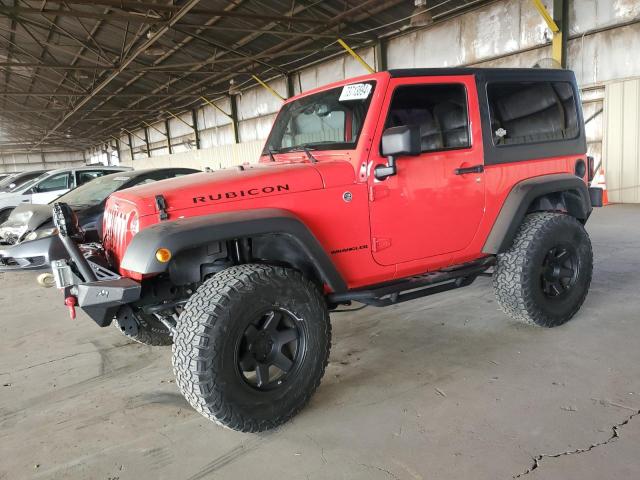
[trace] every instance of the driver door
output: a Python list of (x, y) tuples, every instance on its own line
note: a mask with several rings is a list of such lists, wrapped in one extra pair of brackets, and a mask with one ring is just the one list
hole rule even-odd
[[(485, 202), (482, 143), (477, 97), (474, 78), (470, 76), (450, 77), (392, 78), (385, 99), (381, 121), (374, 138), (369, 175), (372, 252), (376, 263), (390, 265), (444, 255), (465, 249), (471, 242), (483, 217)], [(387, 159), (380, 154), (381, 137), (385, 129), (401, 125), (419, 125), (422, 151), (418, 156), (401, 156), (396, 159), (397, 174), (378, 181), (374, 175), (375, 166), (387, 164)]]

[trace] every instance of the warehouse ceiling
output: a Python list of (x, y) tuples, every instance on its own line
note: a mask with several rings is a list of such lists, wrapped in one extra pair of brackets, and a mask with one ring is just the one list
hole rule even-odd
[[(231, 80), (235, 89), (255, 85), (252, 75), (267, 79), (290, 72), (343, 51), (335, 39), (342, 38), (352, 47), (371, 45), (380, 37), (413, 27), (418, 14), (413, 0), (214, 0), (154, 1), (96, 0), (36, 1), (0, 0), (0, 152), (58, 149), (83, 149), (118, 135), (126, 128), (130, 130), (200, 105), (203, 98), (216, 99), (229, 93)], [(461, 13), (487, 0), (427, 0), (427, 9), (435, 22)]]

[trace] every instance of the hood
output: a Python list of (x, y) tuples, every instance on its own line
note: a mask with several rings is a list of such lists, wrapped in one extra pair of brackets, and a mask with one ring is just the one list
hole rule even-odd
[(25, 233), (36, 230), (37, 228), (50, 221), (52, 217), (52, 207), (48, 205), (40, 205), (24, 204), (16, 207), (11, 213), (7, 221), (0, 225), (0, 241), (13, 243), (22, 237)]
[[(189, 208), (248, 200), (254, 198), (287, 194), (324, 188), (326, 183), (317, 165), (306, 162), (262, 164), (233, 168), (211, 172), (199, 173), (130, 188), (114, 193), (110, 198), (135, 204), (141, 216), (157, 213), (155, 196), (161, 194), (166, 202), (168, 212)], [(352, 183), (354, 177), (352, 165), (347, 162), (339, 162), (344, 164), (339, 173), (329, 169), (333, 176), (338, 175), (342, 181), (349, 179)], [(345, 167), (351, 172), (350, 176), (345, 174)]]

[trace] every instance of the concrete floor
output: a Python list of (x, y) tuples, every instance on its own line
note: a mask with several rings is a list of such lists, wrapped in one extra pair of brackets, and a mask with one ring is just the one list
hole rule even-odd
[(334, 346), (325, 379), (309, 406), (291, 422), (271, 433), (252, 435), (223, 430), (194, 412), (175, 389), (170, 366), (170, 349), (146, 347), (130, 342), (113, 328), (101, 329), (82, 315), (74, 322), (68, 320), (58, 292), (37, 287), (34, 273), (0, 275), (0, 479), (203, 479), (207, 478), (378, 479), (510, 479), (519, 475), (534, 479), (640, 479), (640, 417), (634, 417), (640, 411), (640, 207), (612, 206), (596, 211), (588, 226), (595, 248), (595, 273), (590, 295), (578, 316), (562, 328), (546, 330), (515, 324), (498, 312), (488, 278), (465, 289), (384, 309), (368, 308), (358, 313), (334, 315)]

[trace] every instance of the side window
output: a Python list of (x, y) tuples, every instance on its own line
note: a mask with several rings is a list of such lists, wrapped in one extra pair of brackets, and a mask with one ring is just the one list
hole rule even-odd
[(529, 144), (548, 141), (575, 139), (579, 134), (577, 107), (572, 85), (567, 82), (507, 82), (489, 84), (487, 88), (493, 136), (493, 141), (496, 146)]
[(38, 183), (34, 188), (34, 193), (43, 193), (56, 191), (61, 190), (65, 190), (70, 188), (70, 173), (59, 173), (61, 174), (54, 175), (47, 178)]
[(449, 149), (470, 148), (470, 141), (468, 124), (467, 97), (465, 87), (460, 84), (434, 84), (432, 85), (415, 85), (398, 87), (394, 92), (386, 122), (385, 128), (404, 125), (420, 125), (422, 152), (428, 152)]
[(76, 172), (77, 176), (77, 186), (82, 185), (90, 181), (105, 175), (106, 171), (98, 170), (92, 171), (86, 170), (84, 171), (80, 171)]

